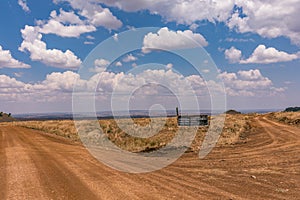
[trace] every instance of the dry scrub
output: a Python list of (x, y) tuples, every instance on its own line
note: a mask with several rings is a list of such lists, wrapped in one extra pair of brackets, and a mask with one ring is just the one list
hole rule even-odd
[(69, 139), (73, 141), (78, 141), (80, 140), (78, 136), (76, 128), (74, 124), (73, 120), (48, 120), (46, 121), (24, 121), (12, 122), (14, 125), (42, 131), (59, 136), (61, 136)]
[(237, 143), (244, 142), (246, 142), (248, 136), (253, 128), (252, 126), (252, 122), (253, 118), (257, 116), (256, 114), (239, 114), (229, 115), (227, 113), (226, 117), (224, 127), (220, 138), (218, 142), (218, 145), (224, 146), (225, 145), (233, 145)]
[(267, 115), (268, 118), (272, 120), (273, 120), (286, 124), (295, 126), (300, 127), (300, 112), (279, 112), (275, 113), (271, 113)]
[[(168, 118), (162, 128), (156, 127), (155, 123), (150, 124), (150, 119), (143, 118), (139, 119), (133, 119), (134, 124), (126, 129), (136, 132), (149, 130), (156, 131), (158, 133), (148, 138), (140, 138), (131, 136), (119, 128), (115, 120), (112, 119), (99, 121), (101, 127), (108, 139), (121, 148), (132, 152), (151, 151), (162, 147), (169, 143), (174, 137), (178, 129), (176, 118)], [(251, 120), (254, 115), (245, 115), (239, 114), (237, 115), (227, 115), (223, 130), (218, 142), (217, 146), (232, 145), (242, 142), (245, 142), (250, 131), (251, 127)], [(72, 120), (51, 120), (47, 121), (34, 121), (12, 122), (14, 125), (39, 130), (67, 138), (73, 141), (80, 141), (76, 128)], [(208, 127), (200, 127), (197, 132), (194, 140), (190, 148), (191, 151), (198, 151), (208, 129)], [(124, 124), (126, 124), (128, 119), (119, 120)]]

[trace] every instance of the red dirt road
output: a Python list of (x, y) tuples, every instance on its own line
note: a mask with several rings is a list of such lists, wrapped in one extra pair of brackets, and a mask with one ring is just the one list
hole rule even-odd
[(102, 164), (95, 159), (81, 146), (59, 138), (52, 137), (41, 132), (19, 127), (0, 125), (0, 199), (274, 199), (300, 199), (300, 128), (288, 126), (270, 121), (265, 118), (261, 117), (254, 120), (252, 124), (256, 127), (254, 131), (248, 135), (247, 143), (243, 143), (232, 146), (215, 148), (211, 154), (204, 159), (200, 160), (195, 153), (187, 153), (172, 165), (159, 171), (145, 174), (129, 174), (116, 171)]

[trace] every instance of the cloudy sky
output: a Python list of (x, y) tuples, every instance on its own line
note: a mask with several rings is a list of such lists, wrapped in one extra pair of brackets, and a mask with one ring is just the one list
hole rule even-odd
[[(300, 0), (273, 1), (253, 0), (246, 1), (236, 0), (158, 0), (154, 1), (144, 0), (133, 1), (129, 0), (45, 0), (41, 1), (25, 0), (9, 0), (0, 2), (0, 110), (13, 113), (58, 112), (72, 112), (72, 96), (74, 83), (80, 91), (95, 91), (97, 100), (96, 107), (100, 110), (109, 110), (114, 91), (131, 94), (130, 109), (148, 109), (153, 103), (171, 105), (177, 104), (175, 96), (186, 95), (191, 89), (205, 105), (209, 105), (209, 90), (220, 90), (218, 81), (224, 83), (227, 99), (227, 107), (237, 109), (279, 109), (300, 104), (300, 65), (300, 25), (299, 20)], [(194, 71), (188, 62), (169, 52), (185, 49), (194, 49), (200, 46), (208, 53), (194, 56), (202, 62)], [(140, 43), (139, 50), (127, 52), (114, 59), (108, 55), (116, 51), (119, 44), (130, 45), (137, 39)], [(121, 38), (124, 31), (136, 31), (144, 27), (156, 27), (158, 28), (140, 31), (138, 37)], [(108, 38), (112, 41), (110, 47), (103, 48), (91, 54), (92, 50)], [(218, 74), (213, 81), (206, 78), (217, 66)], [(88, 65), (88, 70), (91, 74), (87, 77), (79, 69)], [(152, 66), (146, 63), (159, 63)]]

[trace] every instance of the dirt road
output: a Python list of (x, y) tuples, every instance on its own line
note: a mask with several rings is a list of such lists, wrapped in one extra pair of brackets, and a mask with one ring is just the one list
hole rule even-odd
[(196, 153), (187, 153), (175, 163), (168, 167), (156, 172), (144, 174), (129, 174), (116, 171), (100, 163), (95, 159), (81, 146), (59, 138), (52, 137), (41, 132), (19, 127), (7, 126), (0, 125), (0, 199), (300, 199), (300, 129), (276, 123), (261, 117), (252, 122), (255, 129), (248, 137), (247, 142), (227, 147), (215, 148), (211, 154), (204, 159), (199, 160)]

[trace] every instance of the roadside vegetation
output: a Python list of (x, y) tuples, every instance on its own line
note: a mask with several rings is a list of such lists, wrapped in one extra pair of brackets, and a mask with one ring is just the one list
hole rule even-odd
[(297, 112), (276, 112), (268, 114), (267, 117), (272, 120), (282, 123), (295, 126), (300, 127), (300, 113), (299, 111)]
[[(128, 134), (124, 130), (120, 129), (115, 120), (111, 119), (105, 120), (99, 120), (100, 127), (109, 140), (121, 148), (128, 151), (135, 152), (145, 152), (154, 150), (162, 147), (169, 143), (174, 137), (179, 128), (177, 125), (177, 119), (175, 118), (167, 118), (163, 127), (157, 126), (156, 128), (156, 123), (150, 123), (150, 119), (146, 118), (133, 119), (134, 123), (125, 129), (132, 131), (136, 134), (141, 134), (150, 130), (157, 133), (150, 137), (146, 138), (134, 137)], [(247, 138), (251, 128), (251, 119), (256, 115), (233, 114), (235, 115), (227, 114), (223, 130), (218, 142), (217, 146), (225, 146), (238, 144), (247, 142)], [(72, 120), (50, 120), (46, 121), (25, 121), (13, 122), (14, 125), (42, 131), (69, 139), (76, 142), (80, 142), (80, 137), (78, 136), (76, 128)], [(189, 151), (198, 151), (208, 129), (208, 126), (198, 127), (196, 135)], [(119, 121), (126, 126), (129, 119), (123, 119)], [(213, 116), (211, 120), (215, 120)], [(161, 120), (160, 118), (155, 120)]]
[(300, 107), (290, 107), (286, 108), (284, 112), (299, 112), (300, 111)]

